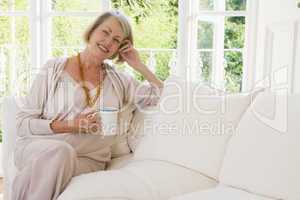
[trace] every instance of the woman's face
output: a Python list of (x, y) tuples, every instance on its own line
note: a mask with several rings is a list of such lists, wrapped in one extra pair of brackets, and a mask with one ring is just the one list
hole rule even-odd
[(118, 50), (123, 41), (124, 37), (124, 34), (119, 23), (115, 18), (111, 17), (106, 20), (93, 31), (90, 37), (90, 39), (88, 43), (89, 49), (93, 56), (97, 57), (99, 59), (106, 59), (112, 57)]

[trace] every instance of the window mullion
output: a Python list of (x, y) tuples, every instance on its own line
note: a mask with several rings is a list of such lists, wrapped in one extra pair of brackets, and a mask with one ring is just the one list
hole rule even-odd
[(243, 59), (244, 63), (243, 68), (242, 87), (242, 91), (249, 91), (255, 87), (255, 83), (256, 73), (256, 52), (257, 44), (256, 45), (257, 38), (257, 18), (258, 4), (258, 0), (253, 0), (249, 1), (249, 0), (247, 2), (247, 14), (246, 18), (245, 37), (245, 45), (243, 53)]
[(68, 16), (83, 17), (88, 16), (86, 17), (93, 16), (93, 17), (99, 15), (99, 12), (83, 11), (71, 11), (73, 12), (67, 11), (68, 12), (64, 11), (51, 11), (50, 13), (49, 11), (48, 17), (63, 16)]
[(42, 0), (44, 1), (40, 1), (40, 42), (39, 40), (40, 46), (40, 66), (41, 66), (46, 62), (50, 55), (51, 37), (51, 18), (49, 17), (50, 9), (51, 4), (50, 6), (51, 1), (49, 0)]
[[(30, 12), (29, 18), (30, 34), (30, 57), (30, 61), (32, 68), (31, 70), (36, 70), (39, 65), (39, 43), (38, 39), (40, 38), (38, 28), (40, 21), (38, 18), (38, 11), (39, 13), (38, 5), (36, 0), (30, 0), (30, 8), (29, 12)], [(31, 75), (31, 74), (32, 73), (28, 74)]]
[(191, 9), (193, 0), (179, 0), (179, 13), (178, 28), (179, 26), (178, 35), (178, 62), (176, 65), (175, 73), (177, 75), (185, 79), (187, 79), (188, 71), (188, 67), (190, 64), (191, 57), (191, 53), (194, 50), (190, 48), (191, 42), (192, 33), (191, 32), (192, 28), (191, 24), (193, 20), (189, 17), (193, 14)]
[(2, 12), (1, 10), (0, 16), (6, 16), (10, 17), (19, 16), (27, 16), (29, 15), (28, 12), (22, 11), (13, 11), (15, 12), (11, 11), (4, 11)]
[[(216, 19), (215, 27), (214, 40), (214, 45), (215, 53), (213, 57), (212, 76), (212, 82), (217, 88), (224, 89), (224, 84), (225, 80), (224, 79), (224, 44), (225, 24), (225, 16), (217, 16)], [(215, 0), (215, 2), (219, 10), (225, 10), (225, 0)]]
[(231, 17), (238, 16), (246, 16), (247, 14), (247, 12), (245, 11), (198, 11), (200, 12), (196, 13), (194, 17), (199, 18), (201, 18), (203, 16), (233, 16)]
[(101, 11), (107, 11), (111, 9), (111, 0), (100, 0), (101, 4)]
[[(14, 16), (12, 17), (11, 18), (10, 30), (11, 36), (11, 43), (9, 46), (9, 61), (10, 65), (9, 72), (9, 93), (11, 94), (13, 91), (15, 87), (15, 86), (17, 71), (15, 59), (16, 57), (16, 48), (17, 50), (16, 43), (16, 17)], [(13, 8), (14, 2), (13, 0), (8, 1), (10, 2), (11, 10), (14, 11), (14, 6)]]

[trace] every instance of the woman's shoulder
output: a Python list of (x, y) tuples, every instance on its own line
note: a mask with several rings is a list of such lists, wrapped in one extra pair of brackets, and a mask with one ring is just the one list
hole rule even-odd
[(62, 67), (65, 62), (66, 62), (68, 58), (66, 57), (53, 57), (49, 59), (48, 59), (44, 65), (45, 68), (51, 68), (58, 67)]
[(105, 67), (107, 72), (111, 73), (115, 73), (118, 76), (124, 81), (126, 81), (126, 82), (132, 78), (132, 77), (129, 73), (122, 69), (120, 69), (116, 66), (117, 65), (111, 62), (105, 62)]
[(67, 60), (67, 57), (53, 57), (49, 59), (45, 62), (45, 63), (40, 69), (40, 70), (49, 74), (49, 73), (54, 74), (56, 74), (62, 71), (63, 71), (65, 64)]

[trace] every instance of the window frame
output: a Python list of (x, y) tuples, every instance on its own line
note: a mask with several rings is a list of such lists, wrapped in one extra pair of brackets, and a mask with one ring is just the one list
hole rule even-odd
[[(28, 17), (30, 24), (30, 18), (31, 14), (29, 9), (24, 11), (17, 10), (11, 9), (13, 10), (5, 11), (1, 11), (0, 13), (0, 17), (12, 17), (12, 21), (10, 29), (11, 29), (12, 34), (14, 35), (16, 30), (15, 23), (15, 18), (13, 17)], [(14, 90), (15, 85), (14, 83), (16, 82), (17, 78), (16, 74), (14, 73), (16, 70), (16, 63), (15, 65), (16, 58), (15, 60), (16, 55), (15, 42), (14, 43), (15, 38), (13, 35), (12, 39), (12, 44), (14, 48), (12, 48), (13, 54), (12, 52), (12, 56), (10, 60), (10, 63), (12, 63), (9, 69), (9, 73), (11, 77), (10, 76), (8, 86), (8, 91), (11, 92)], [(0, 64), (0, 78), (1, 78), (0, 82), (4, 81), (2, 79), (6, 78), (4, 74), (5, 74), (4, 69), (1, 69), (2, 66), (1, 62)], [(5, 90), (4, 85), (1, 85), (0, 90), (1, 92)], [(2, 56), (2, 52), (0, 52), (0, 57), (1, 57)], [(2, 58), (0, 58), (1, 60), (2, 63), (4, 59)], [(10, 2), (14, 0), (10, 0), (9, 3), (12, 3)], [(1, 48), (0, 51), (2, 51)]]
[[(41, 0), (43, 1), (35, 0), (29, 0), (30, 4), (30, 19), (31, 41), (32, 56), (31, 54), (32, 67), (33, 65), (37, 68), (41, 67), (49, 58), (51, 54), (51, 39), (52, 29), (51, 24), (52, 17), (59, 16), (78, 16), (76, 17), (85, 16), (95, 16), (99, 15), (99, 11), (55, 11), (51, 10), (51, 0)], [(100, 11), (105, 11), (110, 9), (111, 5), (110, 0), (99, 0), (99, 7)]]
[[(243, 51), (243, 69), (242, 86), (241, 91), (248, 91), (254, 87), (255, 57), (256, 42), (257, 18), (257, 0), (247, 0), (246, 11), (216, 11), (218, 10), (210, 11), (197, 11), (199, 0), (179, 0), (179, 4), (178, 47), (178, 64), (176, 70), (176, 75), (177, 75), (188, 81), (196, 81), (195, 73), (199, 78), (199, 69), (195, 68), (197, 57), (197, 27), (198, 19), (204, 16), (216, 16), (231, 17), (240, 16), (245, 17), (245, 39)], [(221, 31), (216, 31), (218, 35), (214, 42), (216, 46), (214, 47), (216, 52), (215, 60), (213, 60), (212, 73), (212, 80), (213, 86), (223, 90), (225, 86), (224, 83), (225, 69), (223, 63), (225, 49), (224, 48), (224, 27), (217, 27)], [(221, 10), (226, 5), (219, 5), (218, 9)], [(216, 66), (223, 66), (217, 68)], [(220, 0), (215, 0), (215, 2), (219, 1)]]

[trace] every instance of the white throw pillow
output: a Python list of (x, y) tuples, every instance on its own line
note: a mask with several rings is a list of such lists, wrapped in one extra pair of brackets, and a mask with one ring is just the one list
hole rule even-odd
[(294, 200), (300, 200), (300, 123), (299, 119), (300, 115), (300, 95), (281, 95), (273, 93), (261, 93), (255, 100), (253, 104), (244, 115), (240, 122), (235, 135), (229, 142), (220, 176), (221, 183), (244, 189), (255, 193), (264, 195), (275, 198)]
[(196, 170), (214, 179), (218, 179), (219, 172), (223, 158), (227, 141), (234, 132), (239, 119), (250, 103), (250, 95), (238, 94), (240, 95), (221, 95), (219, 91), (214, 90), (206, 86), (188, 83), (178, 79), (171, 79), (166, 82), (162, 97), (159, 111), (155, 114), (149, 115), (144, 122), (144, 135), (141, 139), (139, 145), (137, 146), (134, 159), (151, 159), (168, 161), (180, 165)]

